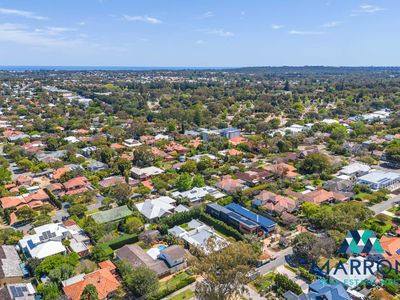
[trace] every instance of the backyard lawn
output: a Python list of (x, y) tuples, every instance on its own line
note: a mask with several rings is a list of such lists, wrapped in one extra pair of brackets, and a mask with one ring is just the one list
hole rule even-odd
[(173, 297), (170, 298), (170, 300), (181, 300), (190, 299), (194, 297), (194, 291), (190, 289), (188, 289), (178, 294)]

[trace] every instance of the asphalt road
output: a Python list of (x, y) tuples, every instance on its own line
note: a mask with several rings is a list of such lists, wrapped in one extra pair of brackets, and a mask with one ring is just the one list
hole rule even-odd
[(400, 196), (396, 196), (387, 200), (372, 206), (370, 208), (374, 213), (376, 215), (394, 206), (397, 201), (400, 201)]
[(263, 275), (272, 271), (278, 267), (284, 265), (285, 263), (285, 256), (289, 254), (293, 254), (293, 251), (292, 246), (281, 251), (276, 255), (277, 257), (276, 259), (258, 268), (260, 275)]

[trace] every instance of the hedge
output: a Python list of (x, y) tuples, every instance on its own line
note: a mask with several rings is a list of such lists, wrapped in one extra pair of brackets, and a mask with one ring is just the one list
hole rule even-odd
[(194, 208), (189, 211), (185, 212), (180, 212), (160, 219), (160, 223), (167, 226), (169, 228), (171, 228), (177, 225), (180, 225), (188, 222), (195, 218), (199, 218), (202, 211), (202, 207), (197, 207), (199, 208)]
[(138, 235), (136, 234), (127, 234), (123, 235), (104, 244), (114, 250), (118, 249), (127, 244), (132, 244), (138, 242)]
[(305, 269), (301, 267), (298, 268), (300, 275), (301, 276), (309, 282), (312, 282), (316, 280), (316, 276), (312, 274)]
[(245, 190), (243, 190), (242, 194), (244, 195), (248, 195), (248, 194), (262, 190), (265, 190), (268, 186), (268, 184), (262, 184)]
[(203, 212), (203, 213), (200, 214), (200, 220), (207, 224), (208, 225), (214, 227), (216, 230), (221, 232), (221, 233), (234, 238), (237, 240), (242, 240), (243, 238), (242, 234), (238, 231), (232, 227), (228, 225), (222, 221), (218, 220), (207, 214)]
[(50, 199), (50, 202), (59, 209), (63, 208), (62, 207), (62, 203), (52, 192), (47, 189), (45, 189), (45, 191), (48, 195)]

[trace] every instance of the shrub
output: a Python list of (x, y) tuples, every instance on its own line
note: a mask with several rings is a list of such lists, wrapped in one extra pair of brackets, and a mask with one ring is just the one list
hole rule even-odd
[(216, 219), (205, 213), (201, 213), (200, 218), (200, 220), (224, 234), (232, 237), (236, 239), (237, 240), (241, 240), (243, 239), (243, 235), (238, 231), (232, 227), (221, 221)]

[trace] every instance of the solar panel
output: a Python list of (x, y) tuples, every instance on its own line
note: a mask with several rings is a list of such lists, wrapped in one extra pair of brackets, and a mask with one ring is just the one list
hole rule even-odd
[(24, 292), (28, 292), (28, 288), (27, 290), (26, 286), (22, 286), (24, 287), (21, 287), (21, 290)]

